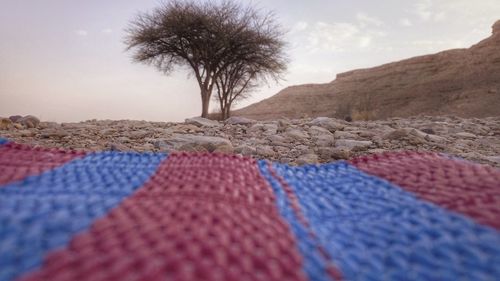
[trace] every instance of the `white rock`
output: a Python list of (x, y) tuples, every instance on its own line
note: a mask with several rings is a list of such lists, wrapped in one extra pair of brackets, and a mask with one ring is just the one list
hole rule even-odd
[(457, 137), (469, 139), (473, 139), (477, 138), (477, 136), (471, 133), (465, 132), (460, 132), (455, 134)]
[(351, 149), (358, 148), (362, 149), (365, 149), (369, 147), (373, 144), (371, 141), (362, 141), (347, 139), (339, 139), (341, 140), (336, 140), (335, 145), (337, 147), (345, 147)]
[(174, 149), (178, 150), (199, 151), (203, 151), (203, 149), (209, 152), (233, 152), (234, 149), (231, 142), (227, 139), (218, 137), (206, 136), (202, 136), (186, 134), (178, 134), (171, 136), (173, 137), (164, 141), (173, 145)]

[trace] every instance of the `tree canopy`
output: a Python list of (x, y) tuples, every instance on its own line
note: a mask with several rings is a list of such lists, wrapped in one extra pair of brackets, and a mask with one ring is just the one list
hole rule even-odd
[[(217, 81), (236, 76), (226, 75), (236, 69), (240, 69), (238, 73), (243, 73), (245, 78), (270, 78), (277, 79), (286, 68), (286, 58), (283, 51), (285, 43), (282, 38), (284, 33), (271, 13), (264, 13), (249, 6), (243, 6), (231, 1), (216, 2), (212, 1), (174, 0), (165, 3), (151, 12), (139, 14), (130, 24), (125, 41), (129, 50), (133, 51), (133, 61), (149, 64), (168, 74), (176, 67), (187, 67), (191, 70), (199, 85), (202, 104), (202, 117), (207, 117), (211, 95)], [(231, 84), (241, 86), (240, 82)]]

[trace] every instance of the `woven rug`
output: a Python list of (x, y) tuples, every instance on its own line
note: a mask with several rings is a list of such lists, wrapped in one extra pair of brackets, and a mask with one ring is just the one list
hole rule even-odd
[(215, 154), (103, 152), (89, 153), (30, 147), (0, 139), (0, 280), (268, 280), (500, 280), (500, 170), (435, 153), (395, 152), (369, 156), (327, 164), (296, 167), (232, 155)]

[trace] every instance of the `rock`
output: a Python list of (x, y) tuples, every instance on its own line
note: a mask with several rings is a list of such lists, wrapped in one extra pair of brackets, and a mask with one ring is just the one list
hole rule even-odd
[(284, 134), (285, 137), (292, 140), (301, 141), (306, 139), (309, 138), (309, 135), (305, 132), (301, 130), (292, 128), (288, 128)]
[(107, 149), (117, 151), (126, 151), (130, 149), (126, 146), (120, 143), (108, 143), (106, 147)]
[(345, 126), (341, 123), (337, 121), (334, 119), (326, 117), (318, 117), (309, 122), (310, 126), (311, 125), (322, 127), (332, 132), (339, 130), (342, 130)]
[(336, 147), (338, 148), (332, 148), (331, 154), (331, 158), (338, 160), (342, 160), (342, 159), (346, 160), (350, 158), (351, 156), (351, 151), (347, 149), (340, 147)]
[(385, 135), (384, 138), (385, 139), (389, 140), (406, 141), (412, 144), (422, 144), (426, 142), (426, 141), (425, 137), (428, 135), (418, 130), (411, 128), (402, 128), (394, 131)]
[(267, 138), (272, 144), (277, 145), (287, 146), (287, 145), (290, 141), (290, 140), (280, 135), (272, 135)]
[(326, 161), (331, 161), (332, 159), (336, 160), (345, 159), (349, 159), (351, 155), (351, 154), (350, 150), (345, 148), (339, 147), (323, 147), (318, 149), (318, 154), (320, 158), (325, 160)]
[(19, 119), (18, 119), (16, 123), (19, 123), (23, 125), (24, 127), (29, 128), (35, 128), (39, 125), (40, 121), (37, 117), (30, 115), (28, 115)]
[(449, 141), (444, 137), (439, 136), (437, 135), (429, 134), (425, 136), (425, 140), (436, 143), (441, 143)]
[(423, 132), (427, 134), (435, 135), (436, 133), (434, 129), (430, 128), (425, 128), (421, 130)]
[(8, 130), (12, 125), (12, 121), (8, 118), (0, 118), (0, 130)]
[(256, 154), (257, 152), (256, 148), (248, 145), (241, 145), (237, 147), (236, 147), (234, 151), (236, 153), (246, 156), (251, 156)]
[(327, 135), (321, 135), (319, 136), (315, 136), (314, 139), (314, 143), (319, 147), (325, 147), (334, 145), (335, 141), (335, 139), (333, 136)]
[(496, 155), (498, 156), (487, 156), (486, 159), (491, 162), (498, 164), (500, 164), (500, 155)]
[(212, 120), (200, 117), (192, 117), (194, 118), (189, 118), (185, 120), (186, 125), (187, 124), (191, 124), (200, 127), (217, 127), (221, 125), (218, 121), (214, 120)]
[(225, 120), (224, 122), (225, 124), (236, 125), (248, 125), (256, 123), (257, 121), (243, 117), (235, 116), (236, 117), (231, 117)]
[(344, 147), (350, 149), (366, 149), (372, 145), (374, 143), (370, 141), (362, 141), (347, 139), (339, 139), (341, 140), (336, 140), (335, 145), (337, 147)]
[(253, 125), (248, 129), (248, 132), (253, 133), (263, 133), (266, 135), (273, 135), (277, 133), (278, 129), (278, 125), (273, 123), (267, 124), (258, 123)]
[(14, 116), (10, 116), (9, 119), (14, 123), (15, 123), (20, 119), (23, 117), (20, 115), (12, 115)]
[(357, 139), (358, 137), (357, 135), (350, 132), (342, 131), (335, 131), (334, 135), (333, 133), (334, 138), (339, 139)]
[(308, 154), (302, 155), (296, 160), (296, 162), (298, 165), (311, 164), (318, 163), (318, 156), (315, 154), (311, 154), (312, 153)]
[(45, 129), (40, 133), (41, 138), (62, 138), (68, 136), (69, 134), (68, 132), (62, 129)]
[(500, 34), (500, 20), (499, 20), (495, 22), (492, 27), (492, 34), (495, 35)]
[(458, 132), (460, 133), (456, 133), (455, 136), (462, 138), (469, 139), (476, 139), (477, 137), (477, 136), (471, 133), (465, 132)]
[(173, 146), (168, 144), (165, 140), (155, 140), (151, 142), (154, 148), (162, 152), (169, 152), (173, 147)]
[(260, 156), (268, 158), (276, 156), (275, 155), (275, 151), (271, 148), (273, 147), (267, 146), (258, 146), (256, 149), (256, 154)]
[(133, 131), (128, 133), (128, 136), (132, 139), (142, 139), (152, 134), (151, 133), (151, 132), (147, 130), (140, 130), (136, 131)]
[(191, 135), (187, 134), (182, 135), (178, 134), (167, 140), (167, 144), (168, 143), (172, 144), (174, 149), (184, 151), (199, 151), (218, 152), (233, 153), (234, 149), (231, 142), (227, 139), (222, 138), (218, 137), (206, 136)]
[(24, 126), (22, 124), (18, 123), (13, 123), (13, 127), (17, 129), (24, 129)]
[(330, 135), (331, 137), (332, 133), (330, 131), (324, 128), (317, 126), (311, 126), (308, 131), (309, 135), (313, 136), (324, 135)]

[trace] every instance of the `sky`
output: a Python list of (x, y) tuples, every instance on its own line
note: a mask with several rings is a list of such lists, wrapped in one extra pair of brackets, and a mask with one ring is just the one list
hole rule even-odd
[[(0, 0), (0, 106), (0, 116), (32, 114), (46, 121), (69, 122), (93, 119), (130, 119), (156, 121), (179, 121), (201, 114), (201, 103), (198, 85), (187, 69), (180, 69), (167, 76), (150, 66), (134, 63), (123, 42), (127, 25), (138, 13), (150, 11), (161, 2), (156, 0)], [(251, 3), (265, 11), (274, 11), (278, 20), (288, 32), (285, 39), (288, 43), (286, 51), (290, 61), (283, 82), (261, 86), (251, 98), (240, 103), (239, 107), (270, 97), (287, 86), (308, 83), (327, 83), (335, 79), (336, 74), (355, 69), (375, 66), (385, 63), (453, 48), (466, 48), (491, 35), (491, 25), (500, 18), (500, 5), (498, 0), (268, 0), (254, 1), (240, 0), (245, 3)], [(212, 101), (212, 108), (216, 109), (216, 103)]]

